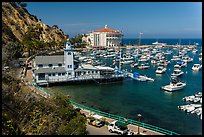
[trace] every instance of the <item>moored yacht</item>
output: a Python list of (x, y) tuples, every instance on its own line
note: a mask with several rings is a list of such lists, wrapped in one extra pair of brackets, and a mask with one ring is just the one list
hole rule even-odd
[(202, 65), (198, 64), (194, 64), (192, 68), (192, 70), (197, 71), (201, 69), (202, 67)]
[(138, 66), (138, 69), (146, 69), (150, 67), (150, 66), (143, 64), (142, 64)]
[(163, 66), (158, 66), (157, 70), (156, 68), (156, 73), (161, 74), (165, 72), (166, 70), (167, 69)]
[(193, 58), (191, 58), (188, 56), (184, 56), (182, 59), (183, 61), (189, 63), (187, 62), (192, 62), (193, 60)]
[(179, 69), (176, 69), (172, 72), (171, 77), (180, 76), (184, 73), (184, 72)]
[(143, 75), (141, 75), (137, 72), (133, 72), (135, 73), (128, 73), (128, 77), (129, 77), (135, 80), (143, 82), (146, 81), (154, 81), (154, 79)]
[(181, 67), (186, 67), (187, 66), (187, 62), (183, 61), (178, 61), (177, 64)]
[(178, 79), (172, 79), (172, 80), (169, 85), (163, 86), (162, 85), (161, 89), (171, 92), (182, 89), (186, 86), (186, 83), (184, 82), (178, 81)]

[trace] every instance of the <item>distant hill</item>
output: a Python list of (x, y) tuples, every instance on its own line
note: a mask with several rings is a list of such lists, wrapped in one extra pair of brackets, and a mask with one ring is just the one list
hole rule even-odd
[(32, 15), (27, 11), (25, 7), (19, 6), (21, 5), (17, 3), (19, 2), (2, 2), (2, 42), (3, 46), (12, 41), (13, 42), (17, 42), (21, 43), (25, 34), (29, 29), (30, 28), (36, 28), (37, 26), (38, 32), (38, 40), (49, 43), (49, 42), (53, 42), (53, 41), (58, 44), (66, 40), (66, 36), (62, 30), (57, 28), (59, 27), (57, 25), (53, 25), (51, 28), (50, 26), (45, 24), (39, 19), (34, 15)]

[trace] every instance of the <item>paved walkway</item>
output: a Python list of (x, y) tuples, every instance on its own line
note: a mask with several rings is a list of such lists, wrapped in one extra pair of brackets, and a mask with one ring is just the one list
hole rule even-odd
[[(163, 134), (162, 134), (158, 132), (157, 132), (147, 129), (140, 127), (139, 128), (140, 134), (143, 135), (165, 135)], [(129, 130), (134, 132), (134, 134), (137, 134), (138, 132), (138, 126), (129, 124), (127, 126)], [(91, 114), (90, 111), (82, 109), (80, 111), (81, 113), (86, 115), (87, 116), (91, 116), (92, 112)], [(110, 123), (111, 122), (116, 121), (113, 119), (109, 119), (111, 118), (103, 117), (107, 119), (105, 120)], [(93, 133), (94, 134), (95, 134), (97, 130), (94, 129), (92, 130), (94, 130)], [(105, 131), (103, 135), (106, 135), (107, 134)], [(107, 132), (108, 132), (107, 127), (108, 126), (103, 126), (106, 127)], [(98, 134), (101, 134), (101, 132), (98, 132)]]

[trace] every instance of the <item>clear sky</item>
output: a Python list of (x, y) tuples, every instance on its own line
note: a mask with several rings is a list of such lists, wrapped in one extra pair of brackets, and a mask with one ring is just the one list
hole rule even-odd
[(32, 14), (37, 16), (42, 22), (51, 26), (56, 24), (61, 29), (67, 34), (71, 37), (78, 34), (87, 33), (94, 30), (102, 29), (107, 24), (109, 28), (122, 31), (124, 35), (124, 38), (138, 38), (139, 32), (143, 32), (142, 38), (202, 38), (202, 2), (27, 2), (27, 10)]

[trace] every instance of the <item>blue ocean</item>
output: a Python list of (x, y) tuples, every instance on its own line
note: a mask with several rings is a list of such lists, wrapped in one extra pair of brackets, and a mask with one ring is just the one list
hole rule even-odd
[[(177, 106), (186, 104), (188, 103), (182, 100), (183, 97), (193, 95), (201, 90), (202, 93), (202, 69), (196, 72), (191, 69), (194, 63), (202, 63), (199, 60), (199, 53), (201, 53), (202, 39), (141, 39), (141, 45), (149, 45), (156, 41), (169, 44), (177, 44), (186, 45), (193, 44), (194, 42), (199, 44), (197, 50), (199, 51), (195, 54), (189, 51), (188, 55), (195, 60), (190, 63), (188, 63), (187, 67), (181, 68), (184, 73), (182, 77), (181, 75), (181, 80), (186, 82), (187, 86), (183, 89), (172, 93), (161, 90), (160, 87), (169, 84), (170, 80), (169, 76), (170, 76), (173, 70), (173, 65), (177, 62), (171, 62), (167, 68), (167, 71), (161, 75), (155, 74), (156, 66), (150, 64), (150, 68), (140, 70), (136, 68), (132, 68), (129, 66), (125, 66), (122, 68), (132, 72), (138, 72), (149, 77), (154, 78), (155, 82), (141, 82), (135, 81), (131, 79), (125, 79), (124, 81), (115, 83), (98, 85), (93, 83), (92, 84), (72, 85), (53, 86), (48, 89), (57, 92), (61, 92), (65, 94), (69, 94), (72, 100), (78, 103), (106, 112), (137, 120), (138, 120), (137, 115), (139, 112), (142, 116), (141, 121), (145, 123), (153, 125), (169, 130), (176, 132), (183, 135), (202, 135), (202, 120), (195, 114), (189, 114), (185, 112), (178, 109)], [(123, 39), (122, 42), (125, 45), (137, 45), (137, 39)], [(113, 59), (101, 59), (109, 66), (111, 66), (113, 62)], [(175, 53), (167, 56), (167, 59), (170, 59)]]

